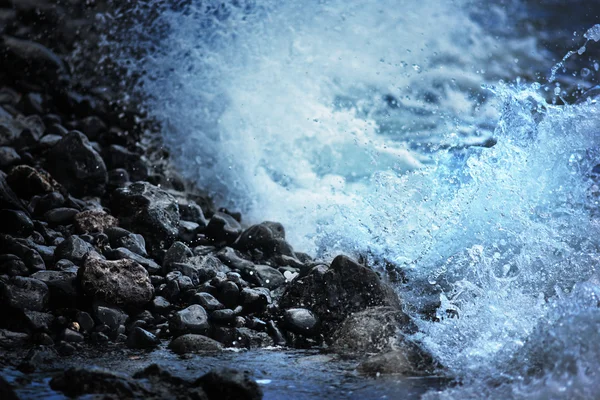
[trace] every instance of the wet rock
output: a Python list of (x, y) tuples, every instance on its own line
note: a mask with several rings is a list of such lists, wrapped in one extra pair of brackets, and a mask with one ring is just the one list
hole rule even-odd
[(169, 349), (178, 354), (201, 353), (214, 352), (218, 352), (222, 351), (222, 345), (218, 342), (204, 335), (192, 334), (186, 334), (173, 339), (169, 345)]
[(233, 269), (241, 271), (243, 273), (242, 276), (247, 275), (254, 271), (255, 265), (251, 261), (244, 259), (238, 251), (233, 249), (229, 247), (225, 247), (217, 253), (217, 257), (226, 265)]
[(59, 354), (63, 356), (70, 356), (76, 353), (77, 349), (72, 345), (71, 344), (64, 341), (61, 341), (57, 344), (56, 349)]
[(68, 189), (68, 191), (76, 196), (91, 195), (103, 196), (108, 179), (106, 167), (103, 160), (89, 142), (85, 135), (77, 131), (71, 131), (65, 136), (48, 152), (47, 167), (54, 178)]
[(162, 272), (162, 268), (156, 263), (152, 260), (148, 258), (143, 257), (138, 254), (136, 254), (125, 248), (118, 248), (105, 251), (104, 255), (110, 260), (116, 260), (127, 259), (132, 260), (143, 266), (147, 270), (149, 274), (154, 275)]
[(198, 229), (202, 229), (206, 227), (208, 223), (205, 217), (201, 207), (192, 200), (182, 198), (178, 199), (179, 209), (181, 220), (189, 221), (198, 224)]
[(182, 220), (180, 221), (178, 237), (183, 241), (189, 243), (193, 242), (196, 238), (199, 227), (197, 223), (189, 221)]
[(86, 333), (87, 333), (91, 332), (95, 325), (95, 323), (92, 317), (89, 313), (82, 311), (78, 311), (75, 318), (76, 322), (79, 324), (81, 332)]
[(47, 211), (44, 215), (44, 219), (51, 224), (56, 225), (66, 225), (71, 224), (74, 220), (75, 216), (79, 213), (79, 210), (72, 208), (64, 207), (60, 207)]
[(209, 312), (222, 309), (226, 308), (222, 303), (218, 301), (215, 297), (208, 293), (202, 292), (197, 292), (190, 298), (190, 303), (195, 304), (201, 305), (205, 310)]
[(0, 231), (18, 236), (28, 236), (33, 232), (34, 226), (32, 221), (25, 212), (17, 210), (10, 210), (4, 209), (0, 211)]
[(187, 259), (187, 262), (183, 263), (175, 263), (171, 264), (170, 269), (175, 271), (179, 271), (186, 276), (190, 277), (191, 280), (196, 283), (203, 283), (213, 278), (220, 273), (225, 273), (230, 270), (215, 257), (211, 255), (206, 256), (198, 256)]
[(25, 276), (29, 274), (29, 269), (25, 264), (20, 258), (13, 254), (4, 254), (0, 256), (0, 275), (6, 275), (10, 277), (17, 276)]
[(24, 310), (23, 315), (26, 326), (26, 331), (32, 331), (37, 332), (42, 331), (49, 332), (51, 325), (54, 320), (53, 314), (36, 311), (28, 310)]
[(128, 317), (126, 313), (121, 310), (117, 308), (100, 305), (96, 305), (93, 310), (94, 318), (101, 324), (105, 325), (111, 333), (117, 333), (119, 329), (126, 321)]
[(24, 333), (16, 332), (4, 329), (0, 329), (0, 348), (3, 348), (9, 350), (22, 347), (28, 343), (30, 338), (28, 334)]
[(214, 326), (211, 335), (214, 339), (220, 342), (227, 347), (246, 348), (248, 349), (265, 347), (274, 345), (273, 339), (265, 332), (259, 332), (246, 328), (218, 326)]
[(45, 263), (42, 257), (36, 250), (29, 247), (29, 242), (14, 238), (4, 234), (0, 234), (0, 249), (2, 249), (5, 254), (13, 254), (19, 258), (27, 267), (30, 272), (33, 272), (45, 269)]
[(307, 276), (294, 279), (287, 287), (280, 300), (280, 306), (285, 309), (295, 307), (300, 304), (315, 313), (323, 323), (324, 333), (328, 334), (351, 313), (361, 311), (369, 307), (380, 306), (388, 306), (396, 308), (400, 306), (398, 298), (391, 288), (385, 285), (374, 271), (353, 261), (345, 256), (338, 256), (333, 261), (330, 268), (314, 267)]
[(20, 310), (27, 310), (40, 311), (44, 310), (48, 302), (49, 296), (49, 290), (46, 284), (39, 280), (31, 278), (21, 277), (6, 278), (0, 277), (0, 296), (1, 304)]
[(88, 210), (76, 214), (74, 217), (74, 227), (77, 233), (87, 233), (104, 232), (106, 229), (117, 225), (117, 219), (104, 211), (92, 210)]
[(93, 246), (76, 235), (72, 235), (62, 242), (56, 247), (55, 254), (55, 260), (65, 259), (73, 262), (74, 264), (79, 265), (83, 262), (83, 260), (90, 252), (94, 251)]
[(147, 179), (149, 175), (149, 163), (146, 158), (128, 150), (123, 146), (112, 144), (105, 149), (103, 155), (108, 167), (111, 169), (122, 168), (128, 171), (129, 175), (133, 181), (142, 181)]
[(210, 327), (208, 320), (208, 315), (202, 306), (194, 304), (176, 313), (175, 314), (170, 323), (170, 327), (171, 331), (180, 335), (185, 333), (204, 334), (207, 332)]
[(21, 201), (10, 186), (7, 181), (7, 176), (4, 172), (0, 171), (0, 207), (10, 209), (14, 209), (22, 211), (26, 211), (26, 209)]
[(32, 199), (32, 203), (35, 215), (44, 215), (48, 211), (57, 208), (62, 207), (65, 203), (65, 199), (61, 193), (55, 191), (43, 195), (39, 197), (35, 197)]
[(84, 118), (82, 120), (78, 121), (77, 128), (83, 132), (87, 136), (89, 140), (93, 141), (97, 141), (102, 133), (106, 132), (108, 130), (107, 126), (103, 120), (97, 116), (92, 115)]
[(235, 245), (235, 247), (243, 251), (248, 251), (254, 249), (258, 249), (268, 255), (280, 252), (281, 241), (285, 241), (285, 231), (283, 226), (279, 223), (267, 221), (260, 224), (254, 225), (245, 230), (240, 236)]
[(54, 390), (61, 392), (67, 396), (75, 398), (80, 396), (97, 394), (104, 397), (117, 398), (147, 398), (151, 397), (151, 392), (147, 391), (141, 384), (134, 380), (123, 375), (116, 374), (105, 370), (97, 369), (70, 368), (56, 375), (50, 382), (50, 387)]
[(4, 35), (0, 46), (0, 65), (2, 65), (2, 69), (10, 73), (15, 79), (24, 79), (28, 80), (35, 79), (39, 83), (44, 83), (48, 80), (54, 82), (58, 81), (60, 77), (66, 73), (66, 69), (64, 64), (60, 58), (48, 48), (38, 43), (26, 40), (18, 39), (10, 36)]
[(57, 307), (68, 307), (76, 304), (77, 299), (76, 272), (54, 271), (47, 270), (49, 271), (40, 271), (33, 274), (31, 278), (37, 279), (43, 282), (48, 286), (51, 304)]
[(0, 146), (0, 168), (6, 168), (20, 163), (21, 158), (15, 149), (11, 147), (4, 146)]
[(224, 305), (228, 307), (233, 308), (238, 304), (240, 293), (239, 287), (234, 283), (230, 281), (225, 281), (218, 286), (217, 297)]
[(142, 235), (132, 233), (124, 229), (115, 227), (112, 227), (107, 229), (105, 233), (109, 236), (110, 243), (113, 248), (125, 248), (143, 257), (148, 257), (146, 250), (146, 244), (144, 239)]
[(392, 350), (398, 343), (401, 337), (400, 332), (411, 333), (416, 333), (416, 327), (407, 315), (400, 310), (389, 307), (374, 307), (350, 315), (339, 327), (332, 336), (332, 346), (336, 351), (358, 353), (356, 354), (375, 353)]
[(218, 324), (229, 324), (233, 323), (237, 315), (235, 311), (231, 309), (222, 309), (218, 310), (214, 310), (210, 315), (210, 320)]
[(141, 233), (146, 240), (150, 253), (156, 256), (173, 243), (177, 236), (180, 217), (177, 203), (173, 197), (166, 192), (146, 182), (136, 182), (125, 188), (117, 189), (113, 197), (113, 211), (119, 218), (121, 225), (125, 228)]
[(173, 263), (180, 263), (184, 262), (189, 258), (193, 257), (192, 251), (183, 243), (178, 241), (173, 243), (166, 253), (163, 262), (163, 266), (168, 272)]
[(152, 301), (152, 309), (157, 313), (161, 315), (166, 315), (170, 312), (171, 308), (171, 306), (170, 302), (165, 299), (164, 297), (160, 296), (155, 296), (155, 297)]
[(83, 293), (93, 299), (104, 301), (110, 304), (127, 307), (142, 307), (153, 299), (154, 289), (151, 283), (148, 273), (141, 265), (131, 260), (108, 261), (101, 258), (92, 252), (86, 259), (83, 266), (79, 269), (78, 280)]
[(0, 377), (0, 398), (4, 399), (5, 400), (19, 400), (19, 398), (12, 386), (2, 377)]
[(267, 306), (272, 302), (271, 297), (268, 289), (254, 288), (246, 288), (241, 291), (240, 296), (240, 303), (243, 308), (245, 313), (261, 313), (267, 310)]
[(64, 329), (61, 336), (62, 338), (65, 342), (74, 343), (80, 343), (84, 341), (84, 339), (83, 335), (79, 333), (68, 328)]
[(126, 343), (128, 347), (138, 349), (149, 349), (156, 348), (160, 344), (160, 340), (156, 336), (140, 327), (135, 327), (128, 336)]
[(284, 284), (286, 280), (281, 272), (274, 268), (266, 265), (257, 265), (255, 268), (254, 274), (251, 275), (249, 280), (252, 281), (258, 285), (272, 290)]
[(126, 170), (118, 168), (120, 169), (108, 170), (108, 184), (109, 188), (125, 188), (130, 181), (129, 173)]
[(210, 372), (196, 380), (195, 385), (201, 386), (210, 399), (231, 400), (258, 400), (262, 399), (263, 395), (262, 391), (258, 384), (252, 379), (247, 371), (242, 372), (231, 369), (223, 369)]
[(294, 333), (305, 336), (314, 336), (319, 332), (320, 322), (317, 316), (309, 310), (302, 308), (294, 308), (284, 311), (284, 323), (286, 329)]
[(406, 342), (400, 348), (373, 356), (360, 364), (357, 368), (357, 372), (367, 375), (376, 376), (380, 374), (394, 374), (408, 376), (424, 376), (433, 374), (436, 370), (441, 368), (439, 364), (428, 354), (414, 344)]
[(17, 195), (23, 198), (28, 199), (35, 195), (40, 195), (54, 191), (56, 185), (52, 178), (41, 170), (37, 170), (27, 165), (19, 165), (12, 168), (6, 179), (7, 182)]
[(231, 216), (225, 213), (217, 212), (210, 219), (203, 233), (208, 237), (218, 243), (222, 242), (233, 243), (241, 233), (242, 231), (241, 225)]

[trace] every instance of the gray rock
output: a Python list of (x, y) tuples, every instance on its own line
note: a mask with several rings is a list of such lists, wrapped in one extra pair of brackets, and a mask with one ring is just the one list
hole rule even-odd
[(180, 218), (177, 202), (170, 194), (146, 182), (136, 182), (125, 188), (117, 189), (114, 194), (112, 211), (118, 216), (122, 226), (133, 231), (138, 232), (144, 236), (149, 252), (155, 256), (159, 256), (162, 250), (169, 248), (177, 237)]
[(224, 309), (226, 307), (222, 303), (218, 301), (215, 297), (208, 293), (202, 292), (197, 292), (190, 298), (190, 303), (195, 304), (201, 305), (206, 311), (210, 312), (216, 310)]
[(184, 220), (193, 222), (197, 224), (199, 229), (202, 229), (206, 227), (208, 222), (205, 217), (201, 207), (192, 200), (186, 199), (178, 198), (179, 210), (181, 219)]
[(128, 317), (126, 313), (121, 310), (117, 308), (98, 305), (96, 305), (93, 310), (95, 319), (100, 323), (105, 325), (111, 332), (116, 333), (119, 329), (126, 321)]
[(0, 46), (0, 61), (3, 69), (10, 72), (15, 78), (23, 78), (29, 81), (35, 79), (40, 83), (46, 83), (46, 79), (54, 82), (67, 72), (64, 64), (60, 58), (48, 48), (38, 43), (31, 41), (19, 39), (5, 35)]
[(109, 228), (117, 225), (117, 219), (103, 211), (99, 210), (87, 210), (77, 213), (74, 217), (74, 227), (77, 233), (83, 234), (86, 233), (92, 233), (103, 232)]
[(40, 311), (44, 310), (48, 302), (49, 296), (49, 291), (47, 285), (43, 282), (37, 279), (21, 277), (5, 278), (0, 277), (0, 296), (1, 304), (14, 308), (22, 310), (27, 310)]
[(36, 250), (29, 247), (27, 241), (23, 241), (4, 234), (0, 234), (0, 246), (6, 254), (13, 254), (19, 258), (26, 265), (30, 272), (45, 270), (45, 263), (41, 255)]
[(58, 306), (66, 307), (76, 305), (78, 293), (76, 283), (76, 278), (77, 274), (75, 272), (57, 271), (40, 271), (33, 274), (31, 278), (37, 279), (45, 283), (48, 287), (52, 304)]
[(265, 287), (272, 290), (277, 288), (285, 283), (286, 281), (282, 273), (276, 269), (272, 267), (265, 265), (257, 265), (255, 268), (255, 273), (248, 280), (253, 282), (260, 286)]
[(130, 176), (133, 181), (142, 181), (147, 179), (149, 175), (149, 162), (145, 157), (130, 151), (123, 146), (112, 144), (105, 149), (103, 155), (107, 165), (111, 169), (122, 168), (128, 171)]
[(0, 225), (0, 231), (18, 236), (28, 236), (34, 231), (34, 224), (27, 214), (24, 211), (3, 209), (4, 210), (0, 210), (0, 221), (3, 221)]
[(265, 347), (274, 345), (273, 339), (265, 332), (258, 332), (245, 327), (240, 328), (236, 327), (214, 326), (211, 336), (216, 340), (220, 342), (227, 347), (246, 348), (248, 349)]
[(8, 350), (12, 350), (22, 347), (28, 343), (29, 339), (29, 335), (25, 333), (15, 332), (8, 330), (4, 329), (0, 329), (0, 347)]
[(238, 270), (242, 272), (242, 276), (246, 275), (254, 271), (255, 265), (250, 261), (243, 258), (239, 252), (235, 250), (230, 247), (225, 247), (217, 253), (217, 257), (226, 265), (233, 269)]
[(202, 387), (210, 399), (235, 400), (259, 400), (263, 398), (263, 392), (259, 385), (252, 379), (247, 371), (238, 371), (230, 369), (213, 370), (196, 380), (194, 384)]
[(47, 166), (53, 177), (64, 186), (75, 196), (102, 196), (105, 191), (105, 187), (108, 181), (107, 170), (103, 160), (89, 142), (87, 138), (83, 133), (75, 131), (71, 131), (58, 142), (48, 153)]
[(116, 260), (127, 259), (132, 260), (143, 266), (151, 275), (160, 273), (163, 269), (157, 263), (150, 259), (142, 256), (133, 252), (126, 248), (118, 248), (116, 249), (112, 249), (104, 252), (104, 255), (110, 260)]
[(0, 207), (10, 209), (14, 209), (23, 211), (27, 211), (24, 205), (21, 200), (17, 196), (7, 181), (7, 176), (4, 172), (0, 171)]
[(205, 334), (210, 327), (208, 320), (208, 315), (202, 306), (194, 304), (176, 313), (170, 322), (170, 328), (172, 332), (179, 334), (193, 333), (196, 334)]
[(193, 242), (196, 238), (197, 234), (199, 230), (199, 224), (190, 221), (182, 220), (180, 221), (178, 237), (183, 241), (189, 243)]
[(240, 303), (246, 313), (260, 313), (266, 311), (268, 305), (271, 304), (272, 300), (268, 289), (264, 288), (244, 288), (240, 294)]
[(218, 342), (206, 336), (195, 334), (186, 334), (173, 339), (169, 345), (169, 349), (178, 354), (201, 353), (214, 352), (218, 352), (222, 351), (222, 345)]
[(155, 296), (155, 297), (152, 301), (152, 309), (157, 313), (161, 315), (166, 315), (170, 312), (171, 308), (171, 306), (170, 302), (165, 299), (164, 297), (160, 296)]
[(221, 242), (232, 243), (238, 238), (242, 231), (241, 225), (231, 216), (225, 213), (220, 212), (216, 212), (211, 218), (206, 227), (203, 233), (208, 237), (219, 243)]
[(90, 253), (94, 251), (94, 247), (76, 235), (72, 235), (65, 240), (57, 246), (55, 252), (54, 252), (56, 260), (65, 259), (73, 262), (74, 264), (79, 265), (82, 263), (84, 258)]
[(170, 271), (170, 268), (173, 263), (183, 263), (189, 258), (193, 257), (192, 250), (182, 242), (176, 241), (170, 247), (167, 251), (164, 258), (163, 263), (163, 267), (166, 271)]
[(130, 333), (127, 338), (127, 342), (126, 343), (128, 347), (138, 349), (148, 349), (155, 348), (160, 345), (160, 340), (156, 336), (140, 327), (135, 327)]
[(18, 164), (21, 160), (21, 158), (14, 148), (5, 146), (0, 146), (0, 168), (6, 168)]
[(284, 311), (284, 321), (286, 329), (294, 333), (305, 336), (313, 336), (319, 333), (320, 322), (317, 316), (309, 310), (302, 308), (294, 308)]
[(416, 345), (406, 341), (400, 348), (373, 356), (360, 364), (357, 368), (358, 372), (366, 375), (375, 376), (382, 374), (391, 374), (407, 376), (425, 376), (434, 374), (436, 370), (442, 369), (441, 367), (431, 356)]
[(146, 244), (144, 239), (142, 235), (132, 233), (128, 233), (128, 234), (120, 237), (111, 242), (111, 245), (115, 248), (125, 248), (143, 257), (148, 257), (146, 249)]
[(61, 336), (64, 341), (72, 343), (80, 343), (84, 341), (84, 339), (83, 335), (78, 332), (72, 330), (68, 328), (64, 329)]
[(121, 399), (146, 398), (152, 398), (152, 393), (144, 387), (144, 385), (129, 377), (100, 369), (70, 368), (59, 373), (50, 380), (50, 386), (53, 390), (61, 392), (72, 399), (86, 395), (98, 395), (89, 397), (116, 398)]
[(78, 311), (75, 318), (76, 321), (79, 325), (82, 332), (87, 333), (91, 332), (95, 325), (95, 323), (92, 317), (89, 313), (81, 311)]
[(104, 301), (110, 304), (127, 307), (142, 307), (153, 299), (154, 289), (151, 283), (148, 273), (141, 265), (131, 260), (125, 260), (111, 261), (102, 259), (93, 252), (86, 259), (85, 264), (78, 270), (78, 279), (82, 293), (96, 300)]
[(179, 271), (186, 276), (190, 277), (191, 280), (197, 284), (203, 283), (215, 277), (219, 273), (224, 273), (229, 272), (229, 268), (212, 255), (205, 256), (197, 256), (190, 258), (184, 263), (175, 263), (171, 264), (170, 269), (174, 271)]

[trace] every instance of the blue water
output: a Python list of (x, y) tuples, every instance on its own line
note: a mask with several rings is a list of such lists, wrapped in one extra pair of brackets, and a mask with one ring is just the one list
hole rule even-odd
[[(574, 2), (572, 9), (557, 1), (540, 2), (443, 0), (266, 1), (191, 1), (177, 7), (141, 2), (135, 12), (144, 17), (116, 47), (115, 57), (127, 63), (131, 76), (141, 75), (137, 85), (148, 113), (162, 124), (163, 137), (180, 172), (211, 191), (222, 204), (242, 210), (248, 223), (269, 219), (283, 222), (295, 248), (325, 259), (338, 253), (367, 254), (374, 264), (387, 260), (405, 271), (410, 283), (396, 287), (421, 329), (413, 339), (430, 351), (462, 385), (439, 392), (432, 390), (425, 398), (591, 398), (599, 389), (600, 354), (597, 264), (599, 260), (598, 186), (593, 169), (599, 162), (600, 118), (596, 99), (566, 105), (595, 83), (598, 66), (594, 57), (599, 45), (577, 21), (594, 21), (594, 11), (588, 2)], [(418, 311), (421, 292), (434, 292), (443, 305), (437, 311), (438, 323), (423, 319)], [(586, 17), (578, 19), (564, 11), (574, 9)], [(480, 146), (492, 137), (498, 143), (490, 148)], [(552, 69), (569, 50), (574, 54)], [(549, 20), (563, 21), (553, 30)], [(549, 79), (554, 69), (557, 79)]]

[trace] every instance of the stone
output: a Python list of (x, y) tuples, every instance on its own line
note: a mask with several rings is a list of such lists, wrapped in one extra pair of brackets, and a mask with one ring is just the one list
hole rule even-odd
[(59, 354), (63, 356), (70, 356), (75, 354), (77, 350), (73, 345), (64, 341), (61, 341), (57, 344), (56, 349)]
[(11, 277), (16, 276), (24, 276), (29, 275), (29, 269), (25, 264), (20, 258), (13, 254), (2, 254), (0, 262), (0, 275), (6, 275)]
[(285, 241), (285, 231), (283, 226), (279, 223), (267, 221), (260, 224), (254, 225), (250, 227), (243, 232), (235, 243), (235, 247), (243, 251), (249, 251), (254, 249), (258, 249), (267, 255), (279, 253), (280, 241)]
[(272, 290), (277, 288), (282, 285), (287, 281), (281, 272), (274, 268), (266, 265), (256, 265), (254, 274), (251, 275), (249, 281), (252, 281), (258, 285)]
[(92, 317), (89, 313), (82, 311), (78, 311), (75, 318), (76, 322), (79, 324), (81, 332), (86, 333), (87, 333), (91, 332), (95, 325), (95, 323)]
[(400, 333), (416, 333), (417, 329), (416, 325), (411, 321), (409, 316), (400, 310), (390, 307), (374, 307), (349, 315), (333, 334), (331, 347), (336, 351), (341, 352), (349, 352), (359, 354), (372, 353), (376, 353), (393, 350), (398, 344), (401, 339)]
[(94, 314), (94, 318), (100, 323), (104, 325), (108, 328), (110, 332), (114, 333), (118, 332), (119, 328), (127, 321), (128, 315), (120, 309), (117, 308), (104, 306), (100, 305), (96, 305), (93, 310)]
[(218, 301), (215, 297), (208, 293), (202, 292), (197, 292), (190, 298), (190, 303), (195, 304), (201, 305), (206, 311), (211, 312), (217, 310), (223, 309), (226, 307), (222, 303)]
[(48, 211), (57, 208), (62, 207), (65, 203), (65, 199), (63, 195), (56, 191), (44, 194), (39, 197), (32, 199), (32, 203), (35, 215), (44, 215)]
[(62, 338), (65, 342), (74, 343), (80, 343), (84, 341), (84, 339), (83, 335), (78, 332), (75, 331), (68, 328), (67, 328), (63, 330), (62, 334)]
[(169, 248), (177, 237), (180, 218), (177, 202), (172, 196), (163, 190), (146, 182), (136, 182), (125, 188), (115, 190), (113, 197), (113, 204), (112, 211), (118, 216), (121, 226), (144, 235), (149, 252), (155, 256), (160, 255), (163, 250)]
[(234, 242), (242, 232), (241, 224), (232, 217), (226, 213), (216, 212), (209, 221), (203, 233), (208, 237), (218, 243), (225, 242), (229, 244)]
[(387, 306), (399, 309), (401, 304), (393, 289), (382, 282), (374, 271), (353, 261), (345, 256), (338, 256), (333, 261), (330, 268), (316, 267), (311, 270), (309, 274), (303, 277), (294, 279), (286, 288), (279, 302), (280, 307), (285, 309), (294, 308), (301, 304), (318, 316), (323, 325), (323, 332), (328, 336), (349, 314), (361, 311), (369, 307), (382, 306)]
[(260, 400), (263, 396), (262, 390), (256, 382), (250, 378), (249, 372), (245, 371), (244, 372), (231, 369), (221, 369), (212, 371), (197, 379), (194, 384), (202, 387), (204, 391), (210, 399), (229, 400)]
[(0, 168), (7, 168), (20, 163), (21, 158), (15, 149), (11, 147), (5, 146), (0, 146)]
[(120, 236), (120, 237), (111, 241), (111, 246), (115, 248), (125, 248), (143, 257), (148, 257), (148, 254), (146, 250), (146, 244), (144, 239), (142, 235), (132, 233), (128, 233), (127, 235)]
[(208, 223), (205, 217), (201, 207), (192, 200), (180, 198), (178, 198), (179, 209), (181, 220), (189, 221), (198, 224), (198, 229), (202, 229), (206, 227)]
[(205, 334), (210, 327), (208, 320), (208, 315), (202, 306), (194, 304), (176, 313), (170, 322), (170, 327), (171, 331), (180, 335), (188, 333), (201, 334)]
[(103, 155), (107, 165), (111, 169), (122, 168), (126, 170), (133, 181), (142, 181), (147, 179), (149, 175), (149, 162), (145, 157), (135, 153), (120, 145), (112, 144), (105, 149)]
[(150, 349), (158, 347), (160, 344), (160, 340), (156, 336), (140, 327), (135, 327), (130, 333), (127, 338), (127, 342), (126, 343), (129, 348), (140, 349)]
[(182, 220), (180, 222), (178, 235), (179, 239), (185, 242), (190, 243), (195, 241), (197, 236), (197, 232), (199, 231), (199, 225), (194, 222)]
[(125, 170), (120, 168), (118, 169), (108, 170), (108, 186), (113, 189), (126, 187), (130, 181), (129, 173)]
[(23, 211), (27, 211), (23, 203), (17, 196), (7, 181), (7, 175), (2, 171), (0, 171), (0, 207), (2, 208), (13, 209)]
[(223, 348), (220, 343), (204, 335), (192, 334), (186, 334), (173, 339), (169, 345), (169, 349), (175, 353), (180, 355), (194, 353), (201, 353), (220, 352)]
[(4, 400), (19, 400), (19, 396), (16, 393), (12, 386), (7, 382), (5, 378), (0, 376), (0, 397)]
[(78, 128), (87, 136), (89, 140), (96, 141), (102, 133), (107, 132), (108, 128), (104, 121), (97, 116), (93, 115), (84, 118), (78, 122)]
[(391, 351), (384, 352), (369, 358), (357, 366), (357, 371), (362, 374), (373, 376), (377, 376), (381, 374), (391, 374), (407, 376), (425, 376), (434, 374), (436, 370), (442, 369), (441, 367), (431, 356), (416, 345), (406, 341), (401, 347)]
[(229, 281), (225, 281), (217, 287), (217, 298), (227, 307), (233, 308), (238, 305), (240, 295), (240, 291), (238, 286), (233, 282)]
[(266, 332), (259, 332), (246, 328), (231, 327), (215, 325), (212, 330), (211, 337), (220, 342), (226, 347), (245, 348), (249, 349), (266, 347), (274, 344), (273, 340)]
[(81, 234), (86, 233), (104, 232), (106, 229), (117, 225), (118, 220), (106, 212), (95, 210), (89, 210), (77, 213), (74, 217), (74, 227), (76, 232)]
[(220, 273), (225, 273), (230, 270), (213, 255), (208, 255), (206, 256), (196, 256), (187, 259), (185, 263), (175, 263), (171, 264), (170, 269), (176, 271), (181, 271), (183, 275), (190, 277), (194, 283), (200, 284), (212, 279)]
[(154, 289), (147, 271), (137, 262), (130, 260), (122, 260), (114, 261), (104, 260), (92, 252), (86, 259), (83, 265), (78, 272), (78, 279), (82, 293), (93, 299), (103, 301), (110, 304), (126, 307), (142, 307), (151, 301), (154, 295)]
[(60, 57), (59, 57), (48, 48), (38, 43), (32, 41), (19, 39), (11, 36), (3, 35), (0, 47), (0, 64), (3, 70), (8, 71), (15, 79), (25, 79), (29, 81), (34, 80), (39, 83), (57, 82), (62, 76), (66, 74), (66, 68)]
[(237, 315), (235, 311), (231, 309), (222, 309), (213, 311), (210, 315), (210, 320), (216, 323), (221, 324), (229, 324), (233, 323)]
[(6, 279), (0, 276), (0, 303), (6, 306), (21, 310), (26, 310), (41, 311), (45, 309), (49, 298), (49, 290), (46, 284), (39, 280), (20, 276)]
[(73, 306), (77, 303), (78, 292), (76, 284), (76, 272), (56, 271), (47, 270), (34, 273), (31, 278), (37, 279), (45, 283), (48, 287), (50, 295), (51, 304), (57, 307), (68, 307)]
[(18, 210), (12, 210), (4, 209), (0, 211), (0, 221), (3, 221), (0, 225), (0, 231), (18, 236), (27, 236), (33, 233), (34, 225), (32, 221), (25, 212)]
[(17, 195), (23, 198), (28, 199), (35, 195), (40, 195), (54, 191), (56, 187), (56, 183), (48, 174), (27, 165), (19, 165), (12, 168), (10, 172), (6, 178), (7, 182)]
[(49, 223), (55, 225), (67, 225), (73, 223), (75, 217), (80, 211), (74, 208), (64, 207), (60, 207), (47, 211), (44, 215), (44, 219)]
[(242, 272), (242, 276), (246, 275), (254, 271), (255, 265), (251, 261), (244, 259), (240, 253), (236, 250), (230, 247), (225, 247), (217, 253), (217, 257), (226, 265), (233, 269), (238, 270)]
[(254, 288), (244, 288), (240, 294), (240, 303), (243, 308), (245, 313), (261, 313), (266, 311), (267, 307), (272, 301), (270, 294), (268, 289)]
[(284, 311), (284, 327), (288, 330), (294, 333), (305, 336), (313, 336), (319, 333), (320, 322), (317, 316), (309, 310), (302, 308), (291, 308)]
[(0, 234), (0, 249), (2, 249), (5, 254), (13, 254), (19, 258), (27, 267), (30, 272), (33, 272), (45, 269), (45, 263), (42, 257), (36, 250), (29, 247), (30, 243), (21, 239), (17, 239), (5, 234)]
[(147, 270), (149, 274), (157, 274), (161, 272), (162, 268), (157, 263), (150, 259), (142, 256), (133, 252), (126, 248), (121, 247), (116, 249), (112, 249), (104, 252), (104, 255), (110, 260), (116, 260), (127, 259), (132, 260), (143, 266)]
[(152, 393), (143, 387), (144, 386), (131, 378), (105, 370), (95, 368), (91, 369), (71, 367), (59, 373), (50, 380), (50, 386), (53, 390), (58, 391), (69, 397), (74, 398), (86, 395), (100, 395), (104, 398), (130, 399), (135, 398), (152, 398)]
[(174, 263), (180, 263), (184, 262), (189, 258), (194, 257), (192, 252), (183, 242), (175, 241), (167, 251), (164, 258), (163, 263), (163, 267), (166, 271), (170, 271), (170, 266)]
[(24, 310), (23, 314), (25, 321), (27, 325), (27, 330), (37, 332), (42, 331), (49, 332), (51, 325), (54, 320), (54, 316), (50, 313), (28, 310)]
[(65, 259), (71, 261), (76, 265), (80, 265), (88, 254), (94, 251), (94, 247), (93, 246), (76, 235), (72, 235), (59, 244), (54, 252), (56, 261), (57, 260)]
[(80, 132), (76, 131), (71, 131), (60, 140), (49, 152), (47, 158), (47, 167), (54, 178), (69, 190), (69, 192), (77, 196), (102, 196), (105, 191), (105, 187), (108, 181), (108, 176), (106, 167), (103, 160), (89, 142), (86, 136)]
[(166, 315), (170, 312), (171, 308), (171, 306), (170, 302), (165, 299), (164, 297), (160, 296), (155, 296), (153, 300), (152, 301), (152, 309), (157, 313), (161, 315)]
[(28, 343), (30, 339), (29, 335), (25, 333), (15, 332), (8, 330), (4, 329), (0, 329), (0, 347), (9, 350), (13, 350), (24, 346)]

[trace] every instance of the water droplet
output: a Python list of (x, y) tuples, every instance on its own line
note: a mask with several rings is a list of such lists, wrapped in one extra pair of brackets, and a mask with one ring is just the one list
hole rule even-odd
[(580, 72), (582, 77), (586, 77), (590, 75), (591, 72), (590, 69), (586, 68), (582, 68), (581, 72)]

